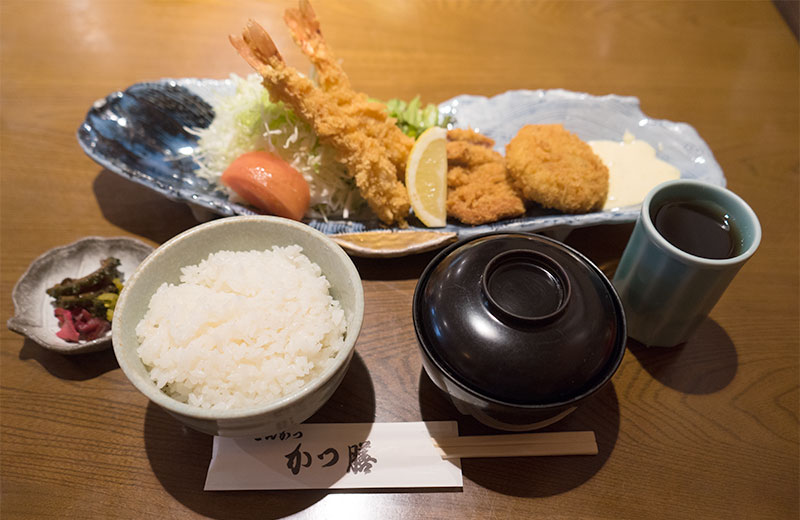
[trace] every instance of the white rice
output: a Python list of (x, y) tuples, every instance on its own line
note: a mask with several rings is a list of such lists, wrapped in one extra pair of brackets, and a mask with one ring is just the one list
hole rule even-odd
[(197, 265), (183, 267), (179, 285), (163, 284), (152, 297), (148, 310), (136, 328), (139, 344), (138, 353), (156, 385), (177, 400), (203, 408), (222, 409), (245, 408), (269, 403), (302, 387), (330, 366), (343, 344), (346, 327), (344, 312), (329, 292), (330, 285), (318, 266), (303, 255), (301, 247), (294, 245), (267, 251), (232, 252), (222, 251), (212, 254)]

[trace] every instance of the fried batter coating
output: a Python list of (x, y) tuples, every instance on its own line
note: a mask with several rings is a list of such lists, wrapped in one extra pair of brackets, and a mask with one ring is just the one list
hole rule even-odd
[(465, 129), (455, 128), (448, 131), (448, 139), (451, 141), (461, 141), (484, 146), (490, 148), (494, 146), (495, 142), (494, 140), (469, 128)]
[(493, 140), (471, 130), (463, 129), (448, 130), (447, 154), (448, 158), (448, 182), (447, 213), (465, 224), (473, 225), (482, 224), (521, 215), (525, 212), (524, 202), (510, 183), (502, 155), (492, 149)]
[(371, 101), (365, 93), (354, 91), (350, 81), (333, 52), (323, 37), (317, 17), (308, 0), (299, 0), (299, 5), (297, 9), (290, 8), (285, 11), (284, 20), (288, 27), (295, 42), (314, 65), (320, 90), (331, 96), (347, 115), (356, 119), (364, 134), (379, 140), (389, 159), (396, 167), (399, 181), (404, 181), (406, 162), (415, 139), (405, 135), (397, 125), (395, 119), (390, 117), (385, 105)]
[(609, 176), (607, 167), (585, 142), (559, 125), (525, 125), (506, 146), (506, 161), (510, 176), (525, 198), (541, 204), (544, 208), (551, 208), (570, 213), (584, 213), (602, 208), (608, 194)]
[(285, 102), (297, 115), (311, 126), (318, 137), (336, 150), (338, 161), (345, 165), (352, 176), (360, 192), (376, 215), (384, 223), (405, 226), (410, 204), (405, 186), (398, 180), (398, 171), (382, 141), (376, 136), (374, 131), (367, 131), (362, 119), (344, 108), (341, 99), (316, 87), (312, 82), (285, 64), (273, 41), (263, 27), (250, 20), (241, 35), (231, 35), (230, 41), (240, 54), (262, 77), (264, 85), (273, 100)]
[(494, 144), (486, 145), (476, 144), (466, 141), (451, 140), (449, 130), (447, 147), (448, 165), (461, 166), (471, 168), (484, 164), (494, 162), (504, 163), (503, 156), (491, 148)]

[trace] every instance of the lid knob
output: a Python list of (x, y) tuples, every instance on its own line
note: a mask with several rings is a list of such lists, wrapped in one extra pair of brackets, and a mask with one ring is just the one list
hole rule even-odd
[(536, 251), (521, 249), (515, 249), (501, 253), (488, 262), (481, 278), (481, 288), (490, 312), (501, 321), (532, 325), (539, 325), (548, 323), (560, 315), (566, 307), (570, 296), (570, 283), (566, 273), (559, 263), (547, 255)]

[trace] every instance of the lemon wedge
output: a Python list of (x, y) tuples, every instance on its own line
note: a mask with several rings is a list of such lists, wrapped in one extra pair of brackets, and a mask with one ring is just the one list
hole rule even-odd
[(431, 127), (423, 132), (415, 142), (409, 155), (406, 170), (406, 185), (411, 205), (416, 216), (428, 227), (442, 227), (446, 225), (447, 169), (447, 153), (446, 149), (447, 131), (440, 127)]

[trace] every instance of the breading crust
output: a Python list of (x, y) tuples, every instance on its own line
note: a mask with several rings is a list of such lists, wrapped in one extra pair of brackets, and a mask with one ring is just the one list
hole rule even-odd
[(476, 225), (522, 215), (525, 211), (524, 203), (510, 183), (502, 155), (491, 148), (495, 142), (489, 138), (469, 129), (457, 129), (448, 131), (447, 153), (448, 157), (448, 185), (447, 208), (448, 215), (456, 218), (465, 224)]
[(584, 213), (602, 208), (608, 194), (609, 176), (607, 167), (585, 142), (559, 125), (525, 125), (506, 146), (506, 163), (514, 185), (526, 199), (536, 202), (546, 208), (551, 208), (570, 213)]

